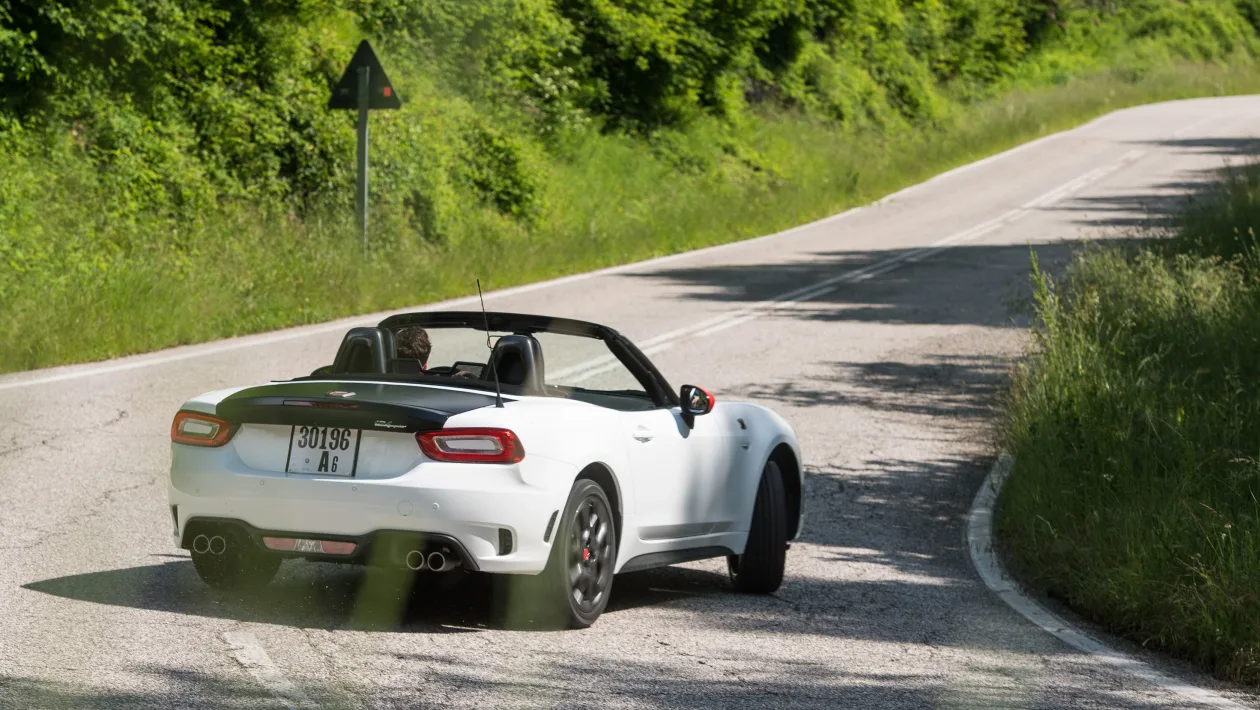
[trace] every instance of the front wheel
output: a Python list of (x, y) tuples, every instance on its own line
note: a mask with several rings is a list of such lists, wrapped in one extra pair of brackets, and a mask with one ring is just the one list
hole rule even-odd
[(787, 541), (787, 515), (783, 482), (780, 469), (775, 461), (768, 461), (763, 469), (757, 492), (747, 544), (743, 555), (731, 555), (727, 558), (730, 577), (735, 590), (748, 593), (767, 594), (775, 592), (781, 585), (785, 572)]

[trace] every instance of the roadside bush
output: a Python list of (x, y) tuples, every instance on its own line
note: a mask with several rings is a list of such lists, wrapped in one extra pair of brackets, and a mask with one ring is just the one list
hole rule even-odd
[(1033, 353), (1017, 373), (1007, 406), (1006, 441), (1017, 464), (1000, 500), (998, 527), (1019, 574), (1092, 618), (1143, 643), (1153, 643), (1197, 661), (1223, 677), (1260, 684), (1260, 392), (1260, 250), (1254, 236), (1260, 220), (1260, 166), (1234, 174), (1180, 215), (1168, 240), (1138, 249), (1100, 248), (1085, 250), (1060, 283), (1033, 268), (1038, 320)]
[(538, 170), (529, 168), (522, 143), (509, 134), (483, 122), (475, 122), (464, 129), (462, 159), (458, 172), (459, 177), (473, 190), (480, 199), (502, 213), (525, 219), (536, 217), (539, 197)]
[(1152, 7), (1138, 15), (1131, 36), (1137, 39), (1155, 38), (1177, 55), (1188, 59), (1218, 60), (1254, 43), (1253, 29), (1232, 5), (1199, 2)]
[[(7, 0), (0, 4), (0, 118), (26, 126), (34, 150), (46, 132), (72, 134), (85, 159), (109, 175), (111, 211), (125, 214), (148, 209), (194, 215), (221, 198), (278, 204), (304, 212), (340, 199), (351, 182), (352, 115), (325, 110), (326, 94), (359, 36), (375, 36), (409, 105), (423, 101), (429, 113), (475, 115), (483, 131), (457, 130), (437, 138), (458, 149), (472, 136), (503, 136), (527, 154), (565, 142), (562, 134), (591, 126), (641, 135), (664, 129), (684, 130), (707, 115), (738, 123), (749, 111), (787, 107), (850, 127), (869, 124), (891, 128), (941, 120), (952, 98), (979, 99), (1015, 82), (1039, 80), (1038, 57), (1114, 54), (1130, 43), (1152, 48), (1129, 51), (1139, 65), (1159, 61), (1150, 54), (1213, 61), (1256, 49), (1255, 8), (1251, 0), (1143, 0), (1122, 4), (1075, 0), (766, 0), (732, 4), (723, 0), (459, 0), (271, 0), (233, 5), (207, 0), (119, 0), (115, 2)], [(1055, 62), (1055, 77), (1102, 65), (1097, 59)], [(452, 175), (425, 178), (431, 183), (468, 181)], [(474, 185), (465, 199), (484, 200), (484, 189)], [(482, 170), (448, 163), (440, 169)], [(518, 176), (519, 185), (541, 178)]]

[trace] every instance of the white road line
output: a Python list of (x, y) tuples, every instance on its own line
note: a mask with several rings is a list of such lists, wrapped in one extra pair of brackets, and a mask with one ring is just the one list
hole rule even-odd
[(1013, 466), (1015, 459), (1003, 453), (995, 464), (985, 482), (976, 495), (968, 516), (966, 538), (972, 563), (987, 587), (1013, 609), (1040, 628), (1076, 649), (1129, 673), (1159, 688), (1176, 694), (1182, 698), (1199, 706), (1235, 710), (1248, 710), (1245, 706), (1230, 700), (1214, 691), (1194, 686), (1162, 673), (1145, 663), (1114, 650), (1071, 625), (1026, 594), (1015, 580), (1008, 575), (993, 547), (992, 532), (994, 506), (1001, 489)]
[[(93, 376), (115, 373), (213, 355), (245, 348), (267, 345), (378, 322), (389, 315), (411, 312), (441, 310), (473, 306), (478, 303), (476, 296), (468, 296), (417, 307), (352, 316), (324, 323), (297, 327), (126, 357), (104, 362), (66, 366), (0, 376), (0, 391), (68, 381)], [(832, 224), (905, 197), (926, 187), (1039, 146), (1094, 127), (1138, 106), (1113, 112), (1071, 129), (1042, 137), (980, 160), (950, 170), (888, 195), (875, 202), (764, 236), (699, 249), (485, 293), (486, 300), (510, 297), (599, 277), (656, 268), (671, 262), (744, 247)]]
[(272, 661), (255, 636), (248, 632), (225, 632), (221, 635), (230, 647), (230, 655), (261, 684), (269, 691), (282, 701), (285, 707), (291, 710), (302, 710), (316, 707), (310, 698), (285, 677)]

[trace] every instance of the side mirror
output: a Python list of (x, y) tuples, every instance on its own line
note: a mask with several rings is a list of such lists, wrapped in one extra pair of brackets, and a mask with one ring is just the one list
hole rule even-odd
[(681, 411), (684, 415), (695, 416), (707, 414), (712, 410), (716, 400), (711, 394), (699, 387), (692, 385), (683, 385), (680, 390)]

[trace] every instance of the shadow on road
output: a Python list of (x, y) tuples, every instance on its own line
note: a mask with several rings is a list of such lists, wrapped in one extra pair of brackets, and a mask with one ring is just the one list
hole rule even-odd
[(232, 677), (180, 668), (153, 666), (127, 668), (126, 674), (143, 677), (147, 682), (131, 686), (146, 689), (120, 690), (111, 686), (108, 678), (97, 678), (99, 685), (88, 686), (0, 673), (0, 708), (159, 708), (191, 707), (212, 708), (246, 708), (275, 707), (277, 699), (261, 685), (253, 682), (246, 676)]
[[(250, 595), (216, 592), (201, 583), (188, 560), (69, 576), (24, 585), (25, 589), (80, 601), (171, 613), (304, 628), (340, 628), (365, 631), (437, 634), (468, 633), (494, 629), (539, 631), (551, 629), (524, 611), (511, 608), (515, 602), (489, 575), (456, 575), (411, 586), (409, 573), (322, 563), (287, 562), (279, 577), (269, 587)], [(751, 596), (734, 593), (724, 573), (716, 571), (725, 561), (700, 563), (708, 568), (672, 567), (618, 576), (602, 625), (622, 611), (663, 605), (708, 615), (713, 626), (747, 631), (768, 630), (779, 632), (871, 637), (871, 627), (862, 610), (873, 599), (896, 606), (896, 600), (920, 598), (920, 585), (893, 581), (850, 584), (842, 588), (826, 581), (793, 579), (775, 596)], [(910, 553), (858, 554), (851, 548), (824, 549), (826, 558), (836, 562), (911, 565), (921, 568), (925, 576), (932, 573)], [(884, 628), (875, 636), (890, 641), (921, 641), (910, 628), (889, 635)], [(937, 577), (925, 583), (932, 587), (952, 584), (950, 579)]]
[[(547, 628), (514, 607), (519, 600), (492, 576), (456, 572), (440, 577), (397, 570), (297, 561), (286, 562), (272, 585), (250, 594), (213, 591), (201, 582), (187, 557), (159, 564), (66, 576), (23, 585), (25, 589), (79, 601), (174, 613), (307, 628), (340, 628), (417, 633), (464, 633), (487, 629), (515, 628), (536, 630)], [(701, 595), (732, 594), (725, 576), (709, 572), (673, 568), (618, 575), (606, 614)]]
[(1081, 666), (1080, 674), (1061, 683), (1039, 703), (1009, 677), (1010, 668), (981, 666), (970, 669), (974, 677), (942, 683), (939, 677), (891, 668), (872, 670), (839, 670), (824, 663), (769, 657), (755, 667), (720, 659), (689, 659), (701, 669), (710, 664), (721, 676), (689, 677), (673, 664), (680, 659), (679, 649), (664, 646), (658, 662), (624, 657), (613, 665), (573, 662), (538, 664), (523, 672), (435, 653), (388, 655), (393, 673), (368, 686), (346, 688), (346, 678), (304, 678), (295, 688), (303, 698), (279, 698), (244, 674), (189, 671), (182, 668), (146, 666), (119, 669), (124, 675), (146, 679), (136, 690), (117, 690), (104, 678), (96, 678), (91, 686), (0, 673), (0, 700), (9, 708), (184, 708), (357, 707), (370, 698), (370, 706), (381, 710), (439, 706), (417, 699), (417, 684), (453, 689), (443, 706), (473, 707), (682, 708), (760, 709), (786, 707), (815, 710), (857, 707), (904, 708), (1002, 708), (1051, 706), (1144, 710), (1169, 707), (1156, 699), (1148, 701), (1097, 684), (1089, 685), (1089, 668)]
[[(1009, 245), (961, 245), (906, 264), (859, 284), (846, 283), (808, 300), (772, 310), (762, 317), (830, 323), (860, 322), (923, 325), (981, 325), (993, 327), (1023, 327), (1027, 322), (1012, 318), (1007, 306), (1014, 306), (1015, 315), (1027, 315), (1031, 301), (1028, 280), (1031, 252), (1035, 252), (1042, 265), (1053, 269), (1069, 261), (1082, 247), (1081, 241)], [(776, 300), (792, 288), (809, 286), (883, 263), (915, 256), (915, 250), (890, 249), (859, 251), (819, 251), (797, 261), (732, 264), (694, 268), (670, 268), (627, 274), (626, 278), (648, 279), (687, 287), (675, 294), (677, 299), (738, 304), (759, 304)], [(1119, 239), (1094, 239), (1088, 243), (1102, 246), (1120, 243)]]
[(1248, 158), (1260, 156), (1260, 138), (1252, 137), (1210, 137), (1206, 138), (1181, 138), (1142, 142), (1141, 145), (1153, 145), (1165, 150), (1172, 149), (1180, 152), (1223, 156), (1223, 158)]
[[(820, 382), (818, 378), (785, 380), (767, 383), (752, 383), (737, 391), (736, 396), (764, 403), (773, 407), (783, 405), (809, 409), (823, 407), (856, 407), (889, 412), (974, 419), (992, 416), (991, 400), (1010, 365), (1008, 361), (994, 357), (937, 355), (928, 355), (922, 362), (889, 361), (860, 363), (840, 362), (827, 364), (828, 375)], [(837, 383), (847, 383), (849, 387), (837, 387)]]
[(1093, 197), (1074, 197), (1052, 208), (1054, 211), (1082, 213), (1075, 223), (1092, 227), (1121, 229), (1140, 228), (1160, 228), (1170, 226), (1187, 202), (1193, 201), (1234, 166), (1256, 159), (1260, 154), (1260, 139), (1251, 137), (1230, 138), (1219, 137), (1195, 139), (1174, 139), (1136, 143), (1137, 145), (1154, 146), (1162, 152), (1172, 152), (1220, 156), (1220, 167), (1185, 172), (1180, 180), (1153, 186), (1150, 190), (1128, 194)]

